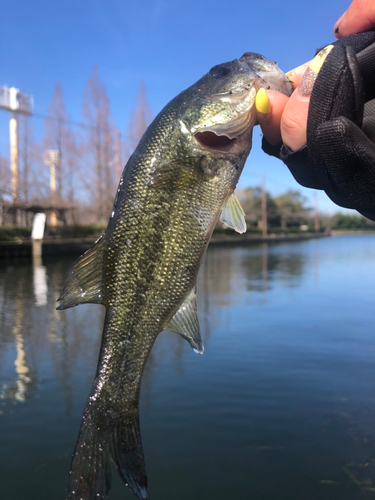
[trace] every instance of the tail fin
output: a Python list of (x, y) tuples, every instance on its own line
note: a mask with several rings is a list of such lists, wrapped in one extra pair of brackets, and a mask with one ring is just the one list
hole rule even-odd
[(66, 500), (81, 500), (106, 499), (111, 486), (111, 470), (110, 463), (112, 458), (118, 470), (120, 476), (126, 485), (130, 487), (139, 500), (148, 500), (147, 481), (140, 430), (138, 411), (128, 415), (117, 413), (113, 408), (106, 410), (91, 397), (86, 404), (79, 434), (73, 456), (69, 476)]

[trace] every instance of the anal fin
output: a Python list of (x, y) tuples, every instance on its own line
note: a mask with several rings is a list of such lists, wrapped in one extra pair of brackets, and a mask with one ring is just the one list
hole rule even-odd
[(203, 354), (204, 348), (202, 339), (200, 334), (200, 330), (197, 313), (196, 291), (195, 286), (190, 292), (178, 310), (165, 327), (165, 329), (179, 334), (188, 341), (193, 350), (199, 354)]

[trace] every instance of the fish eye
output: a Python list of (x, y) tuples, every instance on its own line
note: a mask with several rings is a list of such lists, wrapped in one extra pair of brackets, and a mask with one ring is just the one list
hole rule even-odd
[(214, 66), (210, 71), (211, 76), (214, 78), (220, 78), (224, 77), (229, 74), (230, 71), (228, 67), (224, 65), (216, 65), (218, 66)]

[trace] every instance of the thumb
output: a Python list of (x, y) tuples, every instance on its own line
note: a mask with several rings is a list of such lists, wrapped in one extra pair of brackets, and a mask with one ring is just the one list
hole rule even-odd
[(375, 27), (375, 2), (372, 0), (353, 0), (353, 1), (347, 10), (336, 22), (333, 29), (335, 37), (339, 39), (353, 34), (371, 30)]

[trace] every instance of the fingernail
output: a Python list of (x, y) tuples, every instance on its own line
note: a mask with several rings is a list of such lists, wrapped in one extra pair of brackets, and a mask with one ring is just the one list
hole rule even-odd
[(334, 46), (332, 45), (328, 45), (318, 53), (310, 63), (302, 79), (298, 88), (300, 95), (305, 96), (310, 96), (317, 76), (326, 58)]
[(257, 93), (256, 96), (255, 105), (256, 109), (259, 113), (266, 114), (270, 113), (271, 109), (271, 106), (265, 89), (264, 88), (260, 88)]
[(297, 81), (299, 82), (301, 78), (301, 77), (305, 72), (310, 62), (308, 62), (293, 69), (286, 73), (285, 74), (285, 75), (293, 85), (293, 89), (297, 87), (296, 83)]
[(335, 35), (339, 34), (339, 32), (340, 26), (345, 16), (346, 12), (346, 10), (338, 19), (335, 24), (333, 30)]
[(328, 45), (317, 54), (311, 62), (310, 61), (309, 68), (311, 69), (317, 74), (320, 70), (326, 58), (334, 46), (332, 45)]
[(289, 72), (285, 73), (285, 75), (293, 84), (294, 72), (295, 74), (294, 70), (290, 70)]

